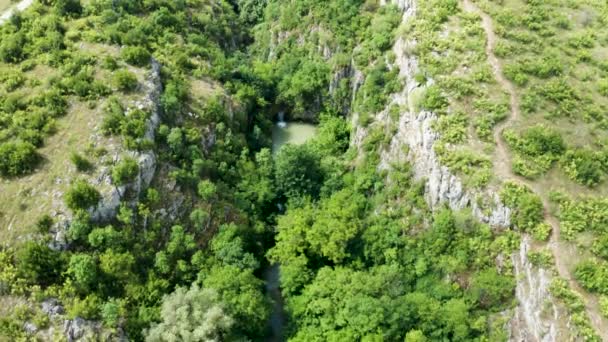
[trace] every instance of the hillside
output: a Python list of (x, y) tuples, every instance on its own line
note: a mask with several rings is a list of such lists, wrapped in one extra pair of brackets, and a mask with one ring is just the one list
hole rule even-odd
[(0, 340), (82, 341), (608, 341), (608, 210), (608, 141), (605, 113), (608, 108), (608, 5), (600, 1), (376, 0), (40, 0), (16, 2), (0, 0), (0, 304)]

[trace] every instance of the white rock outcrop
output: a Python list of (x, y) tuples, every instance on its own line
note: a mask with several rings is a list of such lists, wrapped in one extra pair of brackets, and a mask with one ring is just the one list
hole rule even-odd
[[(389, 110), (394, 104), (402, 108), (396, 134), (391, 139), (389, 147), (381, 152), (380, 169), (387, 169), (394, 163), (409, 161), (413, 168), (414, 178), (425, 181), (425, 194), (428, 205), (433, 209), (445, 205), (454, 210), (469, 208), (477, 219), (497, 228), (506, 228), (510, 226), (511, 210), (503, 204), (495, 191), (491, 189), (479, 190), (467, 189), (459, 178), (446, 167), (441, 164), (434, 150), (439, 135), (432, 130), (432, 124), (436, 117), (434, 113), (416, 110), (411, 99), (419, 87), (414, 78), (418, 70), (418, 61), (411, 53), (416, 42), (399, 37), (392, 49), (396, 57), (394, 67), (398, 67), (400, 76), (405, 85), (401, 92), (393, 95), (390, 103), (385, 110), (376, 115), (376, 124), (387, 125), (390, 121)], [(527, 253), (530, 247), (529, 237), (524, 236), (519, 250), (511, 256), (517, 281), (516, 296), (519, 303), (508, 326), (511, 341), (557, 341), (563, 338), (564, 325), (558, 308), (548, 290), (551, 280), (551, 273), (530, 263)], [(395, 4), (404, 11), (403, 22), (409, 21), (415, 14), (417, 3), (413, 0), (393, 0), (389, 2)], [(367, 129), (354, 124), (353, 145), (360, 147), (367, 133)], [(357, 121), (357, 114), (353, 113), (353, 123)], [(382, 0), (381, 4), (387, 4), (388, 0)]]
[[(124, 186), (114, 187), (112, 181), (110, 174), (110, 170), (102, 174), (102, 183), (111, 190), (102, 194), (104, 196), (96, 208), (91, 209), (91, 219), (97, 222), (103, 222), (108, 221), (114, 218), (121, 203), (125, 199), (125, 195), (130, 191), (133, 198), (137, 198), (141, 192), (148, 187), (154, 176), (157, 164), (156, 154), (149, 149), (148, 151), (133, 151), (129, 152), (130, 156), (138, 161), (139, 172), (135, 180), (130, 184)], [(162, 87), (160, 71), (160, 65), (155, 59), (151, 59), (151, 70), (143, 85), (146, 94), (144, 98), (135, 104), (135, 108), (148, 111), (151, 114), (146, 123), (145, 139), (154, 141), (155, 136), (155, 132), (160, 122), (160, 97), (162, 93)]]

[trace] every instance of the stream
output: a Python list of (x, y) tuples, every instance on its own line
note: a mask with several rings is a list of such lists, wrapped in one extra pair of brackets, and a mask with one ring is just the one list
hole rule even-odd
[[(268, 324), (272, 333), (266, 341), (273, 342), (277, 342), (286, 341), (283, 333), (287, 317), (283, 307), (284, 304), (280, 288), (280, 268), (278, 264), (274, 264), (269, 266), (263, 273), (266, 291), (273, 301), (271, 316)], [(302, 144), (314, 137), (317, 129), (315, 125), (306, 123), (292, 122), (285, 122), (283, 114), (279, 112), (279, 120), (274, 126), (272, 132), (272, 151), (274, 155), (286, 144)]]

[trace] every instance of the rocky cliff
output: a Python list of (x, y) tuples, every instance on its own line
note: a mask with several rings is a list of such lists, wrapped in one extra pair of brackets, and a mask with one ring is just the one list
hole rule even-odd
[[(89, 209), (90, 216), (94, 222), (101, 223), (114, 219), (122, 202), (133, 203), (150, 184), (154, 177), (157, 166), (157, 159), (155, 154), (152, 150), (134, 151), (125, 151), (121, 143), (114, 138), (109, 141), (101, 136), (99, 126), (90, 138), (94, 145), (103, 147), (107, 153), (102, 159), (103, 166), (87, 177), (91, 183), (101, 192), (102, 198), (97, 206)], [(144, 95), (127, 104), (125, 115), (129, 116), (129, 112), (135, 109), (144, 110), (150, 114), (146, 124), (145, 138), (154, 141), (156, 130), (160, 122), (160, 98), (162, 91), (162, 86), (160, 73), (161, 65), (153, 58), (150, 69), (147, 73), (145, 80), (140, 86)], [(71, 220), (71, 215), (63, 202), (63, 197), (59, 196), (54, 204), (54, 215), (57, 222), (52, 230), (54, 237), (50, 247), (61, 250), (68, 247), (66, 233), (69, 228)], [(129, 184), (118, 186), (114, 185), (111, 178), (112, 167), (108, 165), (114, 165), (127, 155), (138, 162), (139, 171), (134, 181)]]
[[(432, 130), (432, 123), (437, 117), (434, 113), (416, 109), (413, 97), (421, 87), (413, 78), (419, 69), (416, 57), (410, 53), (417, 42), (400, 36), (392, 48), (396, 57), (393, 67), (397, 67), (404, 86), (401, 92), (393, 95), (387, 108), (376, 115), (374, 124), (385, 126), (392, 124), (388, 109), (397, 104), (401, 110), (396, 132), (391, 139), (388, 147), (381, 152), (380, 169), (388, 169), (392, 163), (407, 161), (411, 163), (415, 178), (425, 181), (426, 198), (430, 208), (436, 208), (446, 205), (454, 210), (470, 208), (476, 218), (497, 229), (510, 227), (510, 209), (502, 204), (495, 189), (467, 189), (457, 175), (441, 164), (433, 148), (440, 136)], [(524, 235), (519, 250), (510, 257), (517, 281), (516, 292), (518, 304), (508, 325), (511, 341), (556, 341), (566, 337), (568, 329), (558, 306), (548, 292), (552, 276), (550, 271), (533, 266), (528, 259), (528, 251), (530, 247), (530, 238)], [(403, 24), (412, 19), (416, 14), (416, 2), (412, 0), (394, 0), (391, 2), (403, 10)], [(357, 115), (353, 113), (354, 130), (353, 144), (360, 146), (369, 129), (356, 125)], [(381, 1), (384, 5), (388, 1)]]

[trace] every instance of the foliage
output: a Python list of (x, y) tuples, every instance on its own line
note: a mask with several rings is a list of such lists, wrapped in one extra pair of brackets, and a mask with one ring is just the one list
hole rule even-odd
[(565, 151), (566, 147), (562, 137), (558, 132), (544, 126), (533, 126), (522, 131), (519, 135), (509, 129), (502, 134), (510, 147), (515, 150), (518, 156), (513, 163), (513, 168), (516, 173), (529, 178), (534, 178), (544, 173), (551, 167), (552, 163), (560, 158)]
[(78, 171), (82, 172), (86, 172), (91, 170), (93, 168), (93, 164), (86, 158), (84, 157), (80, 154), (76, 152), (72, 152), (70, 156), (70, 159)]
[(552, 227), (548, 224), (543, 222), (538, 224), (532, 229), (531, 233), (535, 240), (540, 241), (547, 241), (552, 231)]
[(60, 252), (54, 251), (44, 244), (32, 241), (28, 241), (20, 249), (17, 254), (16, 258), (18, 262), (17, 268), (20, 275), (30, 283), (35, 284), (39, 284), (46, 286), (53, 284), (59, 280), (63, 271), (64, 261)]
[(161, 313), (161, 323), (155, 324), (147, 331), (146, 341), (172, 341), (176, 340), (191, 341), (203, 341), (231, 339), (232, 329), (235, 320), (228, 315), (216, 291), (211, 289), (203, 288), (193, 285), (189, 290), (182, 287), (178, 288), (171, 294), (163, 298)]
[(118, 164), (113, 167), (112, 172), (112, 180), (115, 185), (119, 186), (127, 184), (133, 181), (139, 174), (139, 165), (135, 159), (128, 157), (121, 160)]
[(72, 184), (70, 188), (65, 194), (64, 200), (68, 208), (74, 211), (81, 210), (85, 210), (90, 208), (96, 206), (101, 199), (101, 195), (96, 189), (84, 180), (77, 180)]
[(572, 316), (574, 324), (577, 330), (577, 335), (588, 341), (601, 341), (601, 339), (597, 336), (585, 311), (585, 306), (579, 294), (570, 289), (566, 281), (560, 278), (555, 278), (551, 284), (550, 289), (551, 294), (563, 301), (570, 312)]
[(35, 148), (31, 143), (18, 141), (16, 142), (0, 143), (0, 175), (7, 177), (22, 175), (33, 171), (39, 160), (39, 156)]
[(275, 163), (276, 181), (278, 191), (289, 198), (299, 197), (308, 195), (314, 197), (318, 196), (323, 179), (323, 173), (319, 162), (319, 158), (315, 151), (308, 145), (299, 146), (295, 145), (286, 145), (277, 154)]
[(567, 239), (573, 239), (576, 233), (587, 231), (599, 233), (605, 233), (606, 224), (608, 224), (607, 198), (587, 198), (576, 201), (574, 200), (566, 199), (560, 202), (560, 217), (562, 235)]
[(115, 86), (120, 90), (127, 92), (132, 91), (136, 88), (138, 83), (137, 78), (134, 74), (127, 70), (119, 70), (114, 73), (113, 81)]
[(596, 185), (602, 181), (605, 177), (603, 168), (597, 154), (588, 149), (578, 149), (574, 150), (568, 150), (563, 157), (562, 161), (563, 167), (566, 173), (571, 179), (576, 181), (581, 184), (591, 187)]
[(447, 109), (448, 105), (448, 101), (446, 97), (442, 93), (441, 89), (437, 86), (431, 86), (425, 90), (424, 96), (420, 105), (422, 108), (439, 113), (445, 113)]
[(137, 66), (145, 66), (149, 64), (151, 56), (148, 50), (143, 47), (139, 46), (126, 46), (121, 49), (121, 57), (128, 63)]
[(543, 204), (540, 198), (533, 192), (525, 186), (516, 184), (511, 182), (508, 182), (503, 185), (503, 188), (500, 193), (500, 197), (504, 204), (513, 210), (511, 218), (511, 221), (513, 225), (523, 231), (532, 231), (538, 228), (543, 218)]

